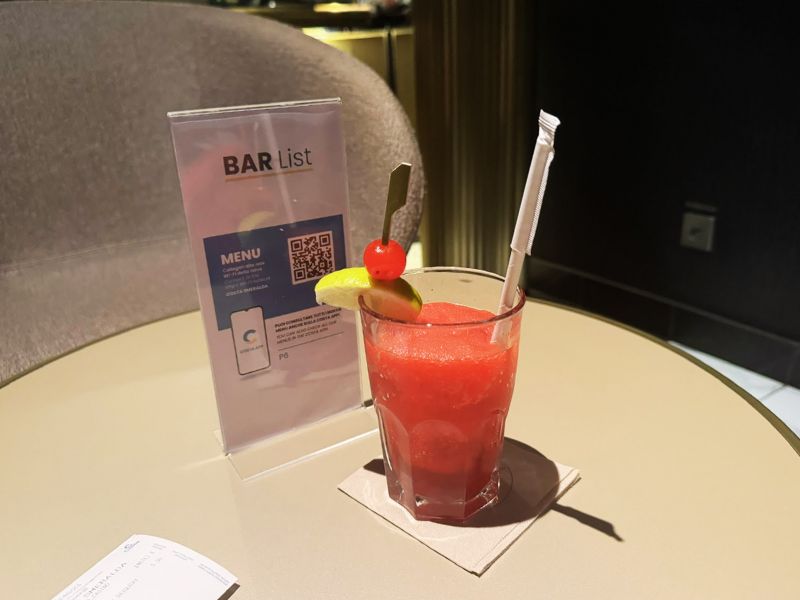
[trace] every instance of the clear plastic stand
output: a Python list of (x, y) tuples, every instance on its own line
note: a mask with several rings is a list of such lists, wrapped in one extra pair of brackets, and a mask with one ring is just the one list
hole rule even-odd
[(377, 429), (377, 420), (372, 406), (364, 406), (332, 416), (318, 422), (270, 438), (229, 454), (228, 457), (241, 479), (245, 481), (307, 460), (315, 456), (374, 433)]
[[(366, 366), (360, 319), (356, 319), (361, 397), (367, 397), (360, 406), (337, 414), (317, 422), (269, 438), (227, 455), (237, 474), (245, 481), (299, 463), (376, 432), (378, 427), (377, 419), (370, 396), (370, 386)], [(217, 432), (221, 444), (221, 433)]]
[[(196, 274), (224, 446), (242, 475), (264, 472), (326, 447), (340, 431), (339, 425), (326, 434), (332, 423), (352, 421), (344, 415), (362, 406), (358, 383), (355, 313), (317, 303), (313, 287), (323, 275), (352, 263), (349, 232), (347, 173), (340, 98), (170, 112), (169, 118)], [(346, 436), (359, 427), (352, 426), (344, 429)]]

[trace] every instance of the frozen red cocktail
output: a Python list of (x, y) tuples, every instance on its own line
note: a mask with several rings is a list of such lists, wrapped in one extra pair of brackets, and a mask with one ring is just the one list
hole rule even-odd
[(506, 420), (514, 386), (524, 294), (519, 289), (513, 308), (500, 316), (492, 312), (503, 284), (502, 276), (468, 269), (438, 268), (407, 272), (403, 277), (420, 292), (426, 303), (415, 322), (391, 320), (371, 310), (362, 301), (361, 310), (369, 378), (379, 420), (389, 495), (418, 519), (461, 522), (498, 500), (499, 466)]

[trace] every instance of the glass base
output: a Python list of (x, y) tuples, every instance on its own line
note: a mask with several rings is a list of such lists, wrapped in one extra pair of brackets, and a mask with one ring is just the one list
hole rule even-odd
[(456, 524), (464, 523), (484, 509), (498, 504), (500, 500), (500, 482), (499, 471), (495, 469), (488, 483), (475, 495), (466, 499), (451, 498), (447, 499), (425, 497), (403, 487), (391, 471), (387, 469), (387, 479), (388, 491), (390, 498), (402, 506), (417, 520)]

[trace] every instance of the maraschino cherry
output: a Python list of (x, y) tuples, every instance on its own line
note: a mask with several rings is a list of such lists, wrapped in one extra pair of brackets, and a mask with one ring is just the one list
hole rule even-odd
[(405, 270), (406, 260), (405, 251), (399, 243), (389, 238), (392, 217), (395, 211), (405, 205), (411, 168), (409, 163), (400, 163), (391, 173), (385, 213), (382, 237), (374, 240), (368, 244), (364, 251), (363, 258), (364, 265), (372, 278), (379, 280), (393, 280), (399, 278)]
[(396, 279), (401, 276), (405, 269), (406, 261), (406, 253), (399, 243), (394, 240), (388, 240), (388, 244), (383, 244), (381, 239), (375, 239), (366, 246), (363, 257), (364, 264), (370, 276), (379, 280), (391, 280)]

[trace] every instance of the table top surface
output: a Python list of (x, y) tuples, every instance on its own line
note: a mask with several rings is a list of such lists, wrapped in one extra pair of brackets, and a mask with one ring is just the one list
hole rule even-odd
[(51, 598), (133, 532), (169, 538), (210, 557), (240, 577), (236, 600), (275, 598), (532, 598), (796, 598), (800, 592), (796, 548), (800, 535), (800, 441), (768, 418), (748, 395), (667, 345), (595, 317), (533, 301), (526, 306), (516, 387), (506, 433), (558, 461), (579, 467), (583, 479), (525, 533), (482, 577), (472, 575), (415, 541), (337, 490), (337, 485), (356, 468), (381, 454), (378, 434), (370, 434), (292, 466), (245, 481), (237, 475), (215, 436), (218, 424), (207, 354), (198, 312), (150, 324), (88, 346), (40, 368), (0, 389), (0, 566), (3, 596), (17, 600)]

